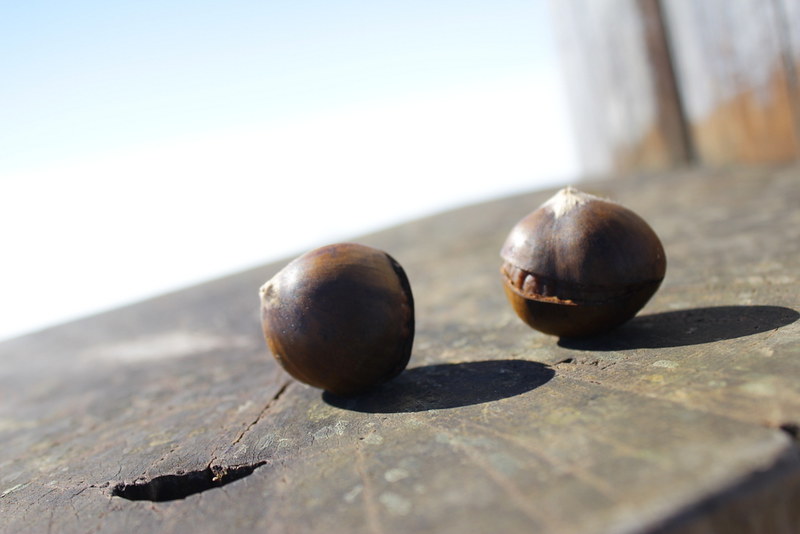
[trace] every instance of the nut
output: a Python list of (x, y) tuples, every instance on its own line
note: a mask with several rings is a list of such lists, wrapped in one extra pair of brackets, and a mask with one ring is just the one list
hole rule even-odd
[(410, 358), (414, 334), (414, 308), (411, 288), (403, 268), (385, 252), (359, 244), (343, 243), (326, 246), (309, 252), (291, 262), (260, 289), (262, 322), (265, 338), (273, 355), (289, 374), (303, 382), (342, 396), (355, 395), (394, 377), (404, 370)]
[(563, 189), (518, 223), (511, 231), (501, 251), (504, 263), (501, 269), (506, 295), (519, 317), (533, 328), (548, 334), (566, 337), (581, 337), (600, 333), (618, 326), (633, 317), (658, 289), (665, 275), (666, 259), (662, 245), (656, 234), (642, 218), (619, 204), (590, 195), (569, 187)]

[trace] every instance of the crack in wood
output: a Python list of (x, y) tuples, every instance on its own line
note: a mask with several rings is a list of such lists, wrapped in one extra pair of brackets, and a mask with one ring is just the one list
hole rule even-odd
[(248, 424), (246, 428), (242, 430), (232, 443), (231, 446), (238, 444), (242, 439), (246, 433), (250, 431), (255, 426), (274, 403), (281, 397), (288, 387), (292, 380), (287, 380), (266, 404), (253, 421)]
[[(258, 468), (266, 464), (265, 460), (252, 463), (233, 466), (217, 465), (217, 456), (213, 455), (204, 469), (185, 472), (180, 470), (175, 473), (158, 476), (151, 479), (140, 478), (132, 483), (119, 483), (113, 486), (110, 493), (114, 497), (119, 497), (129, 500), (147, 500), (157, 502), (177, 500), (212, 489), (221, 487), (252, 474)], [(287, 380), (269, 400), (254, 420), (249, 423), (237, 436), (233, 441), (232, 445), (239, 443), (243, 438), (263, 417), (274, 404), (284, 393), (292, 380)], [(153, 465), (160, 463), (169, 455), (165, 455)], [(170, 453), (174, 452), (174, 447)]]
[(800, 442), (800, 424), (792, 422), (787, 422), (779, 425), (778, 428), (787, 434), (791, 438), (796, 442)]
[(148, 480), (138, 480), (132, 483), (119, 483), (114, 486), (111, 491), (112, 496), (134, 501), (147, 500), (157, 502), (179, 500), (205, 491), (223, 486), (252, 474), (257, 469), (268, 462), (261, 461), (255, 463), (236, 466), (209, 466), (204, 469), (180, 474), (170, 474), (161, 476)]

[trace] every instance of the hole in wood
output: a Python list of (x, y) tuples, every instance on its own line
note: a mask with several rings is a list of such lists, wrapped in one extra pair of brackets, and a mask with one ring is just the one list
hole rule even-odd
[(779, 425), (779, 429), (786, 433), (792, 438), (796, 440), (800, 440), (800, 424), (792, 422), (787, 422)]
[(230, 467), (213, 466), (203, 470), (159, 476), (149, 480), (138, 480), (132, 483), (119, 483), (112, 488), (111, 495), (134, 501), (146, 500), (158, 502), (177, 500), (211, 489), (220, 487), (248, 476), (266, 462), (260, 462), (255, 464)]

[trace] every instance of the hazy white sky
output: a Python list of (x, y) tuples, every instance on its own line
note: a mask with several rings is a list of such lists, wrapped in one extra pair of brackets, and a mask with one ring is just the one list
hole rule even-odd
[(4, 250), (0, 278), (0, 338), (108, 308), (454, 206), (573, 179), (577, 172), (546, 1), (411, 1), (399, 2), (298, 0), (221, 2), (14, 2), (0, 7), (0, 236)]

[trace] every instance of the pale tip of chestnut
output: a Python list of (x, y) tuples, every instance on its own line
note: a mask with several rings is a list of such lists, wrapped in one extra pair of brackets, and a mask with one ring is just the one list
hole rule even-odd
[(599, 197), (580, 191), (571, 186), (567, 186), (559, 191), (542, 205), (542, 207), (552, 210), (555, 217), (559, 218), (570, 212), (574, 208), (592, 200), (597, 200)]

